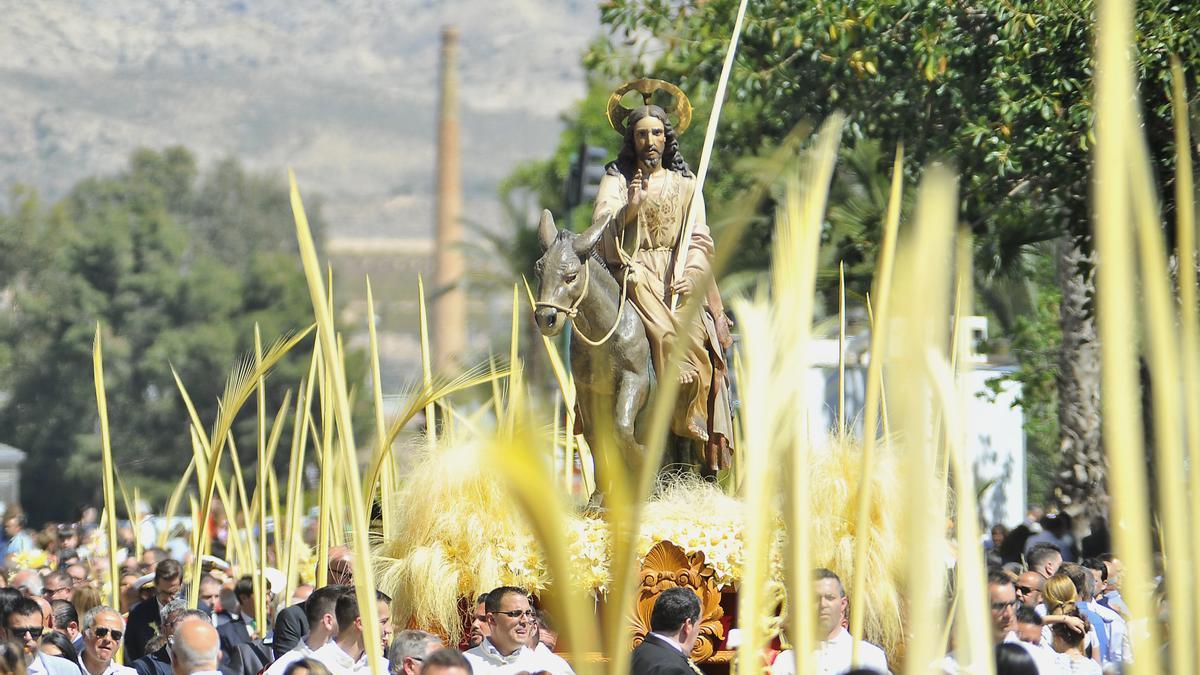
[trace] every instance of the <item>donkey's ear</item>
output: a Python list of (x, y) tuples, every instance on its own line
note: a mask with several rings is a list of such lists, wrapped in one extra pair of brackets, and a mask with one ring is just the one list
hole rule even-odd
[(538, 236), (543, 252), (547, 250), (556, 240), (558, 233), (553, 217), (550, 211), (547, 209), (542, 213), (538, 228)]
[(576, 254), (581, 258), (583, 258), (591, 254), (600, 241), (606, 228), (607, 222), (601, 221), (594, 224), (578, 236), (573, 243), (573, 247)]

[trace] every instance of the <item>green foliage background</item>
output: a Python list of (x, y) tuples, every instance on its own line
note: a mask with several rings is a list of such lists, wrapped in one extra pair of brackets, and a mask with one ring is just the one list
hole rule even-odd
[[(114, 453), (119, 472), (131, 489), (139, 485), (157, 510), (191, 457), (186, 414), (169, 369), (176, 367), (206, 422), (215, 418), (216, 401), (235, 362), (253, 353), (253, 328), (259, 323), (265, 343), (310, 324), (311, 310), (295, 247), (288, 196), (282, 177), (252, 175), (230, 158), (202, 172), (193, 154), (178, 146), (161, 151), (138, 150), (119, 174), (82, 180), (62, 199), (49, 205), (28, 189), (14, 189), (7, 212), (0, 213), (0, 277), (4, 290), (4, 311), (0, 313), (0, 439), (29, 453), (22, 469), (21, 503), (33, 521), (69, 518), (80, 504), (100, 501), (100, 453), (90, 350), (97, 321), (103, 326), (105, 366)], [(268, 410), (280, 404), (285, 387), (294, 387), (308, 367), (303, 352), (288, 357), (269, 380)], [(241, 453), (247, 466), (253, 463), (253, 412), (238, 423)], [(319, 233), (324, 228), (318, 204), (308, 212)]]
[[(720, 234), (723, 207), (754, 179), (754, 158), (764, 155), (798, 125), (814, 125), (836, 110), (848, 114), (847, 134), (832, 191), (819, 278), (827, 301), (836, 297), (836, 266), (844, 259), (851, 296), (868, 292), (881, 223), (892, 153), (899, 143), (906, 145), (906, 181), (913, 186), (929, 162), (951, 163), (960, 177), (960, 218), (975, 236), (976, 311), (993, 319), (992, 333), (1016, 355), (1029, 436), (1031, 500), (1045, 500), (1059, 458), (1056, 386), (1061, 335), (1052, 242), (1067, 238), (1088, 246), (1091, 149), (1094, 1), (1045, 0), (757, 0), (750, 4), (705, 190), (714, 233)], [(692, 128), (704, 129), (738, 0), (609, 0), (600, 9), (604, 30), (583, 58), (591, 83), (588, 95), (572, 113), (555, 157), (522, 168), (510, 178), (510, 187), (523, 186), (554, 211), (570, 157), (580, 139), (600, 137), (615, 151), (617, 140), (603, 119), (605, 94), (621, 82), (645, 75), (678, 83), (698, 109)], [(1168, 219), (1172, 214), (1173, 145), (1169, 99), (1169, 56), (1178, 54), (1186, 66), (1200, 58), (1200, 5), (1153, 0), (1137, 4), (1137, 59), (1147, 134)], [(768, 265), (772, 207), (768, 202), (745, 234), (722, 286), (728, 290), (760, 274)], [(697, 162), (702, 130), (682, 138), (686, 157)], [(1188, 89), (1195, 98), (1195, 75), (1188, 74)]]

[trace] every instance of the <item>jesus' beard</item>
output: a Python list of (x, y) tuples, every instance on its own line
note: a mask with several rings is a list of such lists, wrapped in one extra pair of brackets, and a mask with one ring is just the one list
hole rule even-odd
[(645, 166), (651, 169), (657, 169), (661, 162), (662, 158), (660, 153), (643, 153), (640, 159)]

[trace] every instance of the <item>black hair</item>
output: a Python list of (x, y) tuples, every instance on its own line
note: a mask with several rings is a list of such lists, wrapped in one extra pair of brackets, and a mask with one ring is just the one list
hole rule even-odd
[(40, 605), (31, 598), (21, 597), (11, 607), (5, 617), (5, 626), (7, 629), (7, 619), (12, 616), (28, 616), (37, 615), (40, 619), (44, 619)]
[(254, 595), (254, 589), (253, 578), (249, 575), (244, 575), (236, 583), (234, 587), (234, 594), (236, 598), (246, 597), (250, 597)]
[(356, 619), (358, 619), (361, 614), (356, 594), (352, 588), (348, 588), (345, 592), (340, 595), (337, 599), (334, 612), (338, 624), (339, 632), (344, 631), (353, 624)]
[(1108, 569), (1104, 562), (1097, 558), (1086, 558), (1081, 562), (1081, 566), (1087, 569), (1099, 571), (1100, 575), (1101, 581), (1108, 581)]
[(331, 584), (318, 589), (312, 592), (304, 604), (304, 612), (310, 627), (320, 622), (325, 614), (336, 614), (336, 607), (339, 597), (343, 595), (350, 590), (350, 586)]
[(1062, 558), (1062, 553), (1058, 546), (1048, 542), (1045, 542), (1034, 545), (1025, 555), (1027, 564), (1030, 569), (1038, 568), (1056, 556)]
[(700, 602), (698, 596), (690, 589), (682, 587), (672, 587), (661, 592), (655, 601), (652, 611), (650, 623), (651, 630), (655, 632), (670, 633), (677, 632), (687, 620), (697, 621), (700, 617)]
[(641, 120), (652, 116), (664, 124), (664, 147), (661, 161), (663, 168), (679, 172), (686, 177), (692, 177), (693, 174), (679, 151), (678, 137), (665, 111), (660, 106), (650, 105), (636, 108), (627, 117), (625, 121), (626, 126), (621, 147), (617, 159), (606, 166), (606, 173), (610, 175), (623, 175), (627, 180), (632, 179), (637, 169), (637, 154), (634, 136), (636, 124)]
[(421, 672), (434, 668), (460, 668), (470, 675), (473, 671), (470, 663), (461, 653), (454, 649), (450, 648), (443, 648), (433, 652), (425, 657)]
[(21, 592), (17, 589), (9, 587), (4, 587), (0, 589), (0, 625), (6, 625), (7, 617), (18, 600), (24, 597)]
[(485, 592), (480, 594), (477, 599), (475, 604), (486, 604), (487, 601), (490, 594)]
[(72, 621), (78, 625), (79, 621), (78, 613), (76, 608), (72, 602), (64, 600), (53, 600), (50, 604), (51, 608), (52, 622), (52, 627), (66, 629)]
[(79, 657), (78, 652), (68, 637), (62, 633), (52, 630), (44, 632), (40, 640), (40, 644), (50, 644), (57, 648), (60, 652), (60, 657), (67, 660), (74, 665), (78, 664)]
[(1036, 663), (1027, 649), (1019, 644), (1013, 643), (1001, 643), (996, 646), (995, 651), (996, 671), (997, 675), (1037, 675), (1039, 671)]
[(489, 613), (500, 611), (502, 602), (505, 597), (512, 594), (516, 594), (524, 597), (528, 597), (528, 593), (522, 588), (511, 586), (501, 586), (487, 593), (487, 597), (485, 601), (485, 611)]
[(182, 577), (182, 566), (178, 561), (168, 558), (156, 563), (154, 577), (155, 581), (163, 580), (168, 581), (173, 581)]

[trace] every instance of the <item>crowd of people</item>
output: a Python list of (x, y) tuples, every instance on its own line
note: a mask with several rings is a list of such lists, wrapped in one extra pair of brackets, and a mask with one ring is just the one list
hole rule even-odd
[[(989, 564), (988, 590), (993, 638), (997, 644), (997, 660), (1012, 672), (1073, 673), (1093, 674), (1122, 672), (1133, 659), (1129, 610), (1120, 593), (1121, 561), (1111, 553), (1107, 526), (1101, 518), (1092, 523), (1090, 534), (1076, 542), (1069, 516), (1043, 513), (1035, 506), (1022, 524), (1010, 532), (1000, 525), (993, 528), (986, 546)], [(1019, 661), (1025, 670), (1016, 670)]]
[[(444, 645), (442, 637), (419, 629), (393, 632), (391, 598), (378, 593), (374, 608), (360, 608), (348, 550), (331, 549), (323, 587), (300, 583), (286, 599), (284, 575), (271, 567), (264, 571), (265, 617), (258, 617), (254, 578), (236, 575), (221, 559), (206, 560), (194, 609), (184, 600), (186, 551), (181, 562), (167, 548), (132, 548), (118, 557), (120, 585), (117, 607), (105, 605), (100, 592), (109, 573), (106, 559), (87, 552), (100, 549), (96, 521), (86, 513), (78, 523), (29, 532), (18, 515), (7, 516), (0, 544), (6, 566), (0, 577), (0, 669), (7, 675), (183, 675), (194, 673), (233, 675), (365, 675), (374, 667), (389, 675), (573, 675), (571, 664), (556, 652), (558, 637), (545, 611), (521, 588), (501, 587), (474, 598), (461, 644)], [(987, 585), (997, 672), (1001, 675), (1120, 672), (1132, 659), (1129, 614), (1120, 592), (1121, 561), (1096, 547), (1108, 545), (1103, 535), (1076, 544), (1061, 519), (1033, 510), (1025, 523), (1011, 531), (995, 527), (985, 545), (989, 566)], [(848, 631), (848, 596), (843, 582), (832, 570), (820, 569), (813, 578), (817, 636), (810, 666), (822, 673), (889, 673), (885, 650), (866, 641), (856, 644)], [(700, 599), (686, 587), (662, 591), (652, 609), (650, 631), (632, 653), (634, 675), (691, 675), (700, 671), (689, 658), (702, 620)], [(804, 670), (792, 650), (769, 651), (763, 665), (774, 675), (793, 675)], [(949, 673), (960, 672), (952, 643), (948, 655), (934, 669)], [(377, 621), (381, 644), (366, 644), (364, 622)]]

